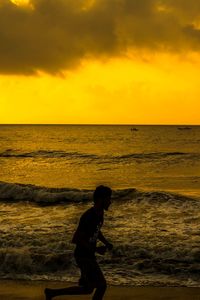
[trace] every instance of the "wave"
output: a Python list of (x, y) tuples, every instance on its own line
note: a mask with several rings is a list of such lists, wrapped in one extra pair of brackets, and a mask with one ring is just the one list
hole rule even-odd
[[(141, 247), (141, 245), (127, 245), (125, 244), (120, 246), (116, 245), (110, 253), (104, 257), (98, 257), (100, 264), (105, 266), (106, 270), (114, 274), (120, 268), (121, 272), (125, 271), (126, 276), (131, 270), (139, 274), (163, 274), (173, 276), (196, 276), (200, 277), (199, 271), (200, 253), (199, 249), (188, 249), (187, 254), (185, 249), (177, 248), (178, 249), (172, 247), (170, 251), (163, 250), (162, 252), (160, 248)], [(14, 278), (18, 275), (38, 275), (51, 274), (58, 275), (60, 271), (62, 277), (63, 271), (67, 271), (68, 275), (74, 272), (74, 269), (77, 269), (72, 250), (68, 244), (61, 252), (51, 251), (41, 251), (41, 249), (32, 249), (26, 246), (19, 248), (0, 248), (0, 274), (10, 274)]]
[(11, 201), (15, 202), (22, 201), (27, 201), (39, 204), (50, 205), (62, 203), (81, 202), (88, 201), (92, 199), (92, 191), (66, 188), (52, 188), (36, 186), (31, 184), (8, 183), (4, 182), (0, 182), (0, 200)]
[(67, 251), (66, 249), (61, 253), (57, 253), (52, 250), (52, 253), (48, 252), (45, 253), (32, 251), (32, 250), (25, 246), (20, 248), (0, 248), (0, 273), (23, 274), (29, 274), (48, 273), (65, 270), (71, 266), (73, 262), (73, 255), (72, 251)]
[(200, 159), (200, 153), (193, 153), (175, 152), (155, 152), (151, 153), (132, 153), (116, 157), (117, 159), (122, 160), (130, 159), (143, 160), (158, 160), (174, 158), (193, 159)]
[[(93, 190), (82, 189), (66, 188), (53, 188), (36, 186), (31, 184), (9, 183), (0, 181), (0, 201), (9, 202), (17, 202), (24, 201), (41, 205), (54, 205), (72, 203), (76, 203), (92, 201), (93, 194)], [(167, 192), (162, 192), (154, 191), (146, 192), (140, 191), (134, 188), (129, 188), (127, 189), (119, 189), (113, 190), (112, 197), (114, 201), (132, 201), (136, 203), (145, 202), (152, 204), (155, 203), (168, 203), (172, 204), (174, 203), (178, 204), (189, 203), (198, 203), (198, 201), (192, 198), (184, 196), (179, 194), (175, 194)]]
[(0, 153), (0, 157), (7, 158), (51, 158), (85, 158), (98, 159), (98, 156), (94, 154), (90, 154), (77, 152), (69, 152), (58, 150), (41, 150), (29, 152), (24, 152), (22, 153), (18, 151), (16, 151), (12, 149), (8, 149)]
[(125, 244), (120, 246), (116, 246), (112, 251), (112, 254), (110, 258), (110, 263), (114, 264), (119, 263), (123, 265), (130, 265), (138, 270), (146, 271), (151, 270), (151, 272), (161, 272), (170, 274), (194, 272), (195, 273), (199, 268), (200, 257), (200, 253), (199, 249), (193, 249), (189, 247), (187, 249), (183, 249), (180, 247), (168, 247), (168, 249), (163, 248), (163, 250), (160, 245), (154, 246), (146, 246)]
[(175, 152), (162, 152), (140, 153), (130, 153), (122, 155), (100, 155), (87, 153), (77, 152), (71, 152), (59, 150), (41, 150), (29, 152), (22, 152), (12, 149), (8, 149), (0, 153), (0, 157), (5, 158), (55, 158), (78, 159), (87, 159), (101, 163), (116, 161), (137, 160), (158, 160), (174, 158), (193, 159), (200, 159), (200, 153), (195, 153)]

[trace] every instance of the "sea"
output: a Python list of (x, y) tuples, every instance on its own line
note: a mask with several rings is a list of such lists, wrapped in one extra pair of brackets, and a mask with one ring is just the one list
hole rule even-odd
[(114, 248), (103, 256), (96, 255), (109, 285), (148, 286), (200, 286), (200, 126), (100, 125), (0, 125), (0, 279), (17, 279), (77, 282), (80, 274), (73, 256), (74, 245), (70, 242), (78, 224), (81, 214), (93, 205), (92, 197), (95, 187), (102, 184), (112, 188), (112, 203), (105, 215), (102, 231), (109, 241), (113, 243)]

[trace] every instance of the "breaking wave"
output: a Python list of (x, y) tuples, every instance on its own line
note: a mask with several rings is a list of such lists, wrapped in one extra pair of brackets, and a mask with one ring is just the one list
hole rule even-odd
[(33, 251), (25, 246), (20, 248), (0, 248), (0, 273), (5, 274), (11, 274), (15, 277), (18, 274), (27, 274), (31, 275), (38, 274), (52, 273), (57, 271), (68, 270), (73, 263), (73, 255), (72, 251), (68, 251), (64, 248), (62, 253), (58, 253), (52, 252), (43, 253), (39, 251)]
[[(126, 275), (130, 274), (134, 272), (134, 276), (142, 275), (144, 276), (148, 274), (157, 275), (155, 274), (174, 276), (179, 276), (183, 279), (185, 277), (193, 277), (199, 280), (199, 272), (200, 252), (197, 248), (196, 250), (188, 249), (188, 253), (183, 249), (172, 249), (169, 251), (159, 251), (161, 249), (143, 248), (139, 245), (123, 245), (121, 246), (115, 246), (114, 250), (104, 257), (99, 257), (100, 264), (106, 268), (110, 274), (113, 269), (113, 274), (111, 277), (117, 272), (119, 265), (124, 270), (126, 270)], [(65, 245), (66, 248), (63, 247), (63, 251), (57, 252), (54, 251), (50, 252), (32, 251), (28, 247), (16, 248), (0, 248), (0, 273), (2, 277), (5, 276), (12, 278), (20, 278), (29, 276), (31, 278), (35, 275), (39, 275), (58, 276), (60, 273), (60, 280), (62, 280), (62, 276), (67, 271), (68, 276), (73, 275), (74, 271), (77, 267), (74, 259), (72, 250), (68, 250), (69, 246)]]
[[(54, 205), (72, 203), (82, 203), (87, 202), (92, 200), (93, 194), (93, 190), (82, 189), (66, 188), (53, 188), (36, 186), (31, 184), (24, 184), (14, 183), (0, 182), (0, 201), (11, 202), (17, 202), (24, 201), (41, 205)], [(177, 203), (182, 204), (187, 202), (192, 203), (192, 202), (196, 203), (197, 201), (195, 199), (178, 194), (175, 194), (167, 192), (160, 192), (156, 191), (144, 192), (131, 188), (127, 189), (119, 189), (113, 190), (112, 198), (116, 201), (133, 201), (137, 203), (141, 202), (156, 203)]]

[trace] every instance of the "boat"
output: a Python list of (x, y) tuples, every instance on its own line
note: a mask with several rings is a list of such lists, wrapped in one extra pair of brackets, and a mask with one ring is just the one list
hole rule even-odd
[(129, 130), (134, 131), (138, 131), (138, 129), (136, 128), (132, 128)]
[(179, 130), (191, 130), (193, 128), (189, 127), (178, 127)]

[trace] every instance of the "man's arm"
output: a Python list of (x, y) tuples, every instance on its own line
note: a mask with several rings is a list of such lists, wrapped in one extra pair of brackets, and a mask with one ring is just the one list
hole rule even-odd
[(113, 246), (110, 242), (106, 241), (108, 240), (106, 239), (101, 231), (99, 231), (98, 238), (108, 249), (108, 250), (112, 250)]

